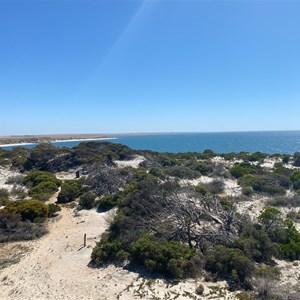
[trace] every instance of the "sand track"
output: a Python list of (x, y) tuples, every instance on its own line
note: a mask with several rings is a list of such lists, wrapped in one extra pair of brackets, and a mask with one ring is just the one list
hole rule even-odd
[[(0, 271), (0, 299), (111, 299), (116, 299), (116, 293), (124, 289), (130, 280), (137, 276), (124, 270), (112, 266), (104, 269), (93, 269), (88, 266), (92, 249), (96, 242), (108, 226), (106, 221), (107, 213), (98, 214), (95, 210), (85, 211), (81, 211), (75, 215), (73, 209), (63, 208), (56, 220), (49, 221), (49, 233), (36, 241), (13, 243), (15, 246), (24, 244), (30, 250), (23, 256), (19, 262)], [(87, 235), (87, 246), (83, 248), (83, 238), (85, 232)], [(116, 290), (115, 285), (120, 285)]]

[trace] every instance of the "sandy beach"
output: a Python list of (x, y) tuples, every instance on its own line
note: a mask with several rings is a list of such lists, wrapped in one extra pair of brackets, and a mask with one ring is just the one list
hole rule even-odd
[[(103, 137), (101, 138), (93, 138), (71, 139), (62, 139), (52, 140), (50, 139), (46, 141), (38, 141), (34, 143), (28, 143), (24, 142), (20, 143), (2, 144), (0, 144), (0, 147), (13, 147), (20, 146), (37, 145), (38, 143), (45, 142), (53, 143), (70, 142), (75, 142), (96, 141), (109, 140), (118, 139), (114, 137)], [(1, 138), (0, 141), (1, 143)]]

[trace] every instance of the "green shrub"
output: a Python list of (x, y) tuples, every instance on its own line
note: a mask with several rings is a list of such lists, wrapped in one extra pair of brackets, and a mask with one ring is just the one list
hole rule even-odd
[(264, 160), (267, 156), (267, 154), (260, 152), (255, 152), (251, 154), (250, 154), (248, 158), (249, 161), (260, 161)]
[(61, 183), (61, 181), (57, 179), (55, 175), (49, 172), (43, 171), (31, 171), (24, 179), (24, 183), (30, 188), (28, 193), (32, 198), (37, 199), (42, 201), (46, 201), (56, 192), (57, 192), (59, 187)]
[(204, 184), (200, 183), (195, 187), (196, 192), (200, 194), (201, 195), (206, 195), (208, 193), (208, 189), (207, 188)]
[(96, 202), (98, 212), (99, 211), (106, 211), (116, 206), (120, 203), (120, 199), (121, 199), (119, 195), (117, 194), (113, 195), (108, 195), (103, 197)]
[(293, 165), (299, 167), (300, 167), (300, 152), (296, 152), (295, 154), (294, 152), (293, 161)]
[(0, 243), (5, 242), (19, 240), (29, 240), (40, 237), (47, 232), (45, 225), (41, 223), (23, 222), (20, 214), (10, 212), (6, 209), (2, 209), (0, 212)]
[(242, 231), (240, 235), (234, 242), (234, 247), (239, 248), (248, 258), (257, 262), (264, 262), (268, 263), (271, 262), (273, 256), (277, 254), (277, 249), (270, 239), (267, 232), (260, 227), (259, 226), (255, 226), (249, 223), (245, 223), (242, 227)]
[(287, 259), (291, 260), (300, 259), (300, 234), (295, 227), (294, 222), (288, 219), (284, 220), (282, 217), (282, 213), (278, 210), (276, 208), (268, 207), (259, 215), (259, 220), (263, 225), (267, 231), (270, 238), (279, 248), (279, 257), (283, 259)]
[(40, 201), (36, 200), (21, 200), (19, 201), (9, 202), (6, 206), (7, 211), (11, 213), (20, 214), (23, 221), (29, 220), (29, 221), (33, 222), (40, 221), (44, 221), (47, 216), (48, 212), (48, 208), (47, 205)]
[(82, 208), (87, 209), (91, 209), (95, 204), (95, 199), (96, 197), (94, 193), (90, 191), (81, 195), (79, 200), (79, 204)]
[(43, 182), (52, 182), (58, 187), (60, 186), (61, 182), (60, 180), (56, 178), (56, 177), (53, 173), (45, 171), (32, 171), (26, 175), (24, 179), (24, 183), (30, 186), (35, 186)]
[(283, 154), (282, 157), (282, 161), (284, 164), (288, 164), (290, 159), (290, 155), (286, 154)]
[(48, 218), (54, 217), (55, 216), (57, 212), (61, 211), (61, 207), (53, 203), (52, 203), (48, 205)]
[(173, 278), (181, 278), (189, 276), (188, 271), (185, 267), (185, 265), (194, 255), (196, 251), (192, 250), (187, 246), (178, 242), (173, 241), (169, 242), (157, 239), (150, 235), (146, 235), (133, 243), (131, 249), (132, 261), (136, 263), (140, 264), (144, 266), (151, 271), (159, 272), (169, 276)]
[(253, 189), (253, 191), (258, 192), (265, 193), (271, 195), (282, 195), (286, 194), (286, 187), (287, 189), (289, 183), (287, 177), (276, 174), (269, 174), (271, 175), (266, 175), (262, 176), (258, 175), (244, 175), (246, 176), (240, 178), (239, 180), (239, 184), (244, 188), (249, 187)]
[(251, 196), (253, 192), (253, 189), (250, 187), (243, 187), (242, 189), (242, 193), (247, 196)]
[(252, 276), (254, 272), (255, 268), (254, 263), (250, 259), (246, 257), (240, 249), (232, 248), (228, 248), (222, 245), (217, 245), (207, 257), (206, 264), (206, 269), (214, 273), (217, 277), (222, 278), (227, 278), (239, 285), (240, 284), (242, 285), (246, 283), (246, 279)]
[(154, 167), (149, 170), (149, 174), (150, 174), (156, 177), (163, 179), (165, 179), (165, 175), (162, 169), (157, 167)]
[(256, 172), (256, 170), (249, 164), (243, 164), (245, 165), (238, 164), (240, 165), (236, 165), (229, 169), (230, 174), (236, 178), (239, 178), (249, 174), (255, 174)]
[(183, 179), (193, 179), (201, 176), (201, 174), (199, 172), (191, 170), (190, 168), (181, 166), (177, 166), (175, 167), (171, 167), (165, 168), (165, 173), (170, 176), (177, 177)]
[(61, 190), (58, 196), (57, 202), (60, 203), (66, 203), (70, 202), (74, 200), (80, 195), (80, 191), (81, 185), (79, 181), (75, 180), (67, 180), (62, 184), (61, 189)]
[(290, 176), (290, 179), (293, 184), (293, 188), (297, 190), (300, 189), (300, 170), (298, 170), (294, 171)]
[(98, 265), (102, 264), (109, 261), (113, 261), (117, 259), (121, 259), (121, 258), (124, 253), (122, 255), (122, 245), (123, 244), (118, 241), (113, 241), (109, 242), (104, 238), (102, 237), (101, 241), (97, 243), (92, 252), (91, 257), (92, 261)]
[(292, 171), (292, 170), (285, 167), (284, 167), (282, 163), (275, 163), (274, 166), (274, 173), (282, 175), (289, 177), (291, 175)]
[(9, 200), (9, 194), (8, 190), (1, 188), (0, 191), (0, 206), (5, 206)]
[(53, 182), (49, 181), (50, 182), (45, 181), (38, 184), (29, 190), (29, 196), (30, 196), (35, 199), (43, 201), (47, 201), (54, 193), (58, 191), (58, 189), (57, 185)]
[(206, 176), (209, 175), (210, 172), (212, 172), (213, 168), (214, 165), (212, 163), (208, 162), (197, 162), (195, 165), (191, 166), (192, 169), (201, 173), (201, 174)]

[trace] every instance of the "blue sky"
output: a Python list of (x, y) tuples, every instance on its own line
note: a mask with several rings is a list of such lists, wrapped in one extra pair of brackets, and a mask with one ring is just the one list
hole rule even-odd
[(0, 135), (56, 133), (174, 132), (273, 130), (300, 130), (300, 1), (125, 1), (5, 1), (0, 2), (0, 102), (1, 106)]

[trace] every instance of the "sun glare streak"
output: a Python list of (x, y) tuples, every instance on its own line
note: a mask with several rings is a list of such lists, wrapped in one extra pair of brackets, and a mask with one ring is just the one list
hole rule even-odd
[(79, 93), (82, 93), (89, 84), (99, 76), (102, 70), (105, 70), (105, 65), (107, 65), (112, 58), (120, 49), (133, 34), (138, 25), (143, 21), (150, 10), (150, 6), (153, 7), (153, 1), (143, 0), (141, 4), (137, 10), (133, 15), (118, 37), (112, 45), (110, 49), (105, 56), (100, 59), (94, 70), (82, 85), (80, 89)]

